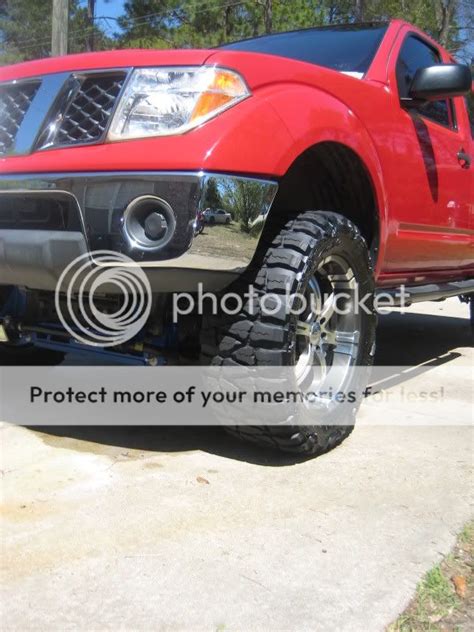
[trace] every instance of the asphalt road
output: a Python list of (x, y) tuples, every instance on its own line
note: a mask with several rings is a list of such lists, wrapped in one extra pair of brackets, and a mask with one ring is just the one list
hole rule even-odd
[(372, 399), (362, 406), (358, 427), (344, 444), (321, 458), (300, 462), (233, 441), (218, 429), (154, 428), (59, 428), (41, 431), (4, 425), (1, 429), (3, 522), (1, 532), (3, 581), (0, 623), (4, 631), (131, 630), (241, 631), (282, 630), (381, 631), (404, 609), (420, 577), (451, 548), (456, 534), (472, 515), (473, 434), (469, 425), (456, 425), (472, 411), (473, 358), (467, 307), (455, 300), (415, 307), (407, 315), (384, 316), (380, 322), (377, 363), (418, 366), (414, 373), (391, 376), (391, 384), (437, 388), (449, 384), (449, 407), (428, 403), (407, 417), (402, 405)]

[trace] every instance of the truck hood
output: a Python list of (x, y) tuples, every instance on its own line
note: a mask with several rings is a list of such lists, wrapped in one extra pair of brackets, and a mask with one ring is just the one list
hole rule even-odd
[(120, 50), (62, 56), (24, 62), (0, 68), (0, 81), (7, 81), (54, 73), (139, 66), (150, 66), (201, 65), (216, 51), (210, 50), (160, 50), (126, 49)]
[(366, 78), (362, 73), (350, 72), (344, 72), (315, 64), (282, 56), (256, 52), (238, 51), (223, 49), (214, 49), (206, 60), (207, 64), (234, 69), (241, 74), (250, 88), (254, 90), (274, 84), (304, 84), (330, 91), (334, 89), (351, 92), (354, 88), (359, 89), (362, 84), (366, 84)]
[(254, 52), (234, 51), (223, 49), (187, 49), (173, 50), (125, 49), (120, 50), (72, 55), (29, 61), (0, 68), (0, 82), (62, 72), (78, 72), (87, 70), (152, 66), (198, 66), (206, 63), (234, 69), (241, 73), (250, 88), (254, 90), (269, 84), (282, 82), (314, 84), (316, 78), (316, 83), (322, 86), (334, 86), (353, 87), (354, 75), (348, 77), (341, 72), (304, 62), (283, 57)]

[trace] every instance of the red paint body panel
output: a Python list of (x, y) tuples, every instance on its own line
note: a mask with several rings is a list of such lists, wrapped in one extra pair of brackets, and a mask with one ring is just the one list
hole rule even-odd
[[(379, 285), (470, 277), (474, 271), (474, 169), (462, 169), (455, 154), (461, 149), (472, 155), (474, 151), (466, 108), (462, 98), (454, 98), (458, 130), (447, 129), (427, 119), (409, 113), (400, 106), (395, 77), (397, 56), (407, 33), (415, 33), (436, 45), (417, 29), (396, 19), (390, 25), (369, 70), (362, 80), (326, 68), (275, 56), (226, 50), (147, 51), (129, 50), (70, 56), (24, 63), (0, 69), (0, 81), (64, 71), (135, 66), (208, 64), (228, 67), (241, 73), (251, 90), (252, 96), (198, 128), (180, 136), (153, 138), (37, 152), (27, 156), (10, 157), (0, 160), (0, 172), (5, 173), (26, 173), (151, 170), (158, 171), (205, 170), (282, 177), (297, 157), (308, 148), (323, 141), (341, 142), (358, 154), (370, 176), (378, 206), (380, 233), (376, 274)], [(438, 47), (444, 61), (451, 61), (448, 53)]]
[(158, 50), (126, 49), (119, 50), (71, 55), (43, 59), (20, 63), (0, 68), (0, 81), (8, 81), (48, 74), (74, 70), (88, 70), (137, 66), (202, 65), (214, 51), (210, 50)]

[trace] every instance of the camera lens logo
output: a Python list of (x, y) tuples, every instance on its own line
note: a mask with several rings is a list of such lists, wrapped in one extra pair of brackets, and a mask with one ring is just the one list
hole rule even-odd
[[(152, 304), (152, 294), (149, 280), (140, 266), (127, 256), (113, 251), (101, 250), (82, 255), (71, 262), (63, 272), (57, 283), (55, 294), (55, 308), (62, 325), (74, 339), (83, 344), (104, 347), (110, 347), (124, 344), (133, 338), (142, 330), (150, 315)], [(104, 295), (115, 297), (112, 310), (104, 310)]]

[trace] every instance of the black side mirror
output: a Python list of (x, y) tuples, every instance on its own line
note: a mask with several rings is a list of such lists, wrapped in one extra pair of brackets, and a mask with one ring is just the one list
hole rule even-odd
[(417, 69), (409, 90), (409, 97), (416, 100), (432, 101), (459, 96), (463, 96), (470, 93), (472, 86), (472, 77), (470, 68), (466, 65), (456, 64), (441, 64)]

